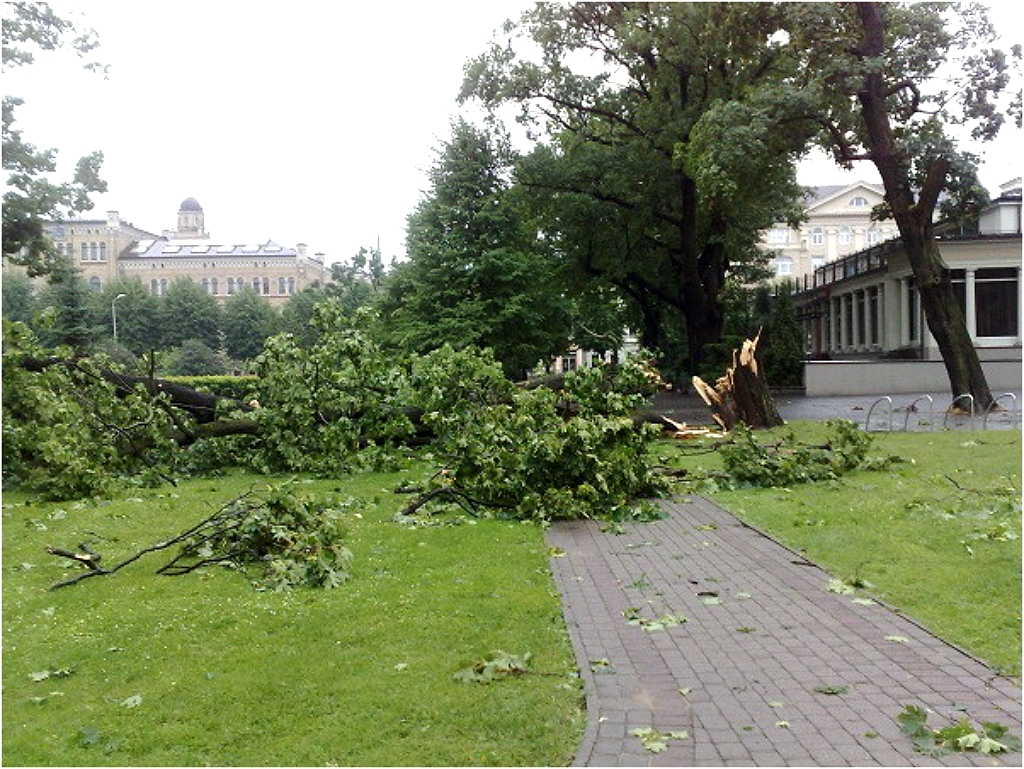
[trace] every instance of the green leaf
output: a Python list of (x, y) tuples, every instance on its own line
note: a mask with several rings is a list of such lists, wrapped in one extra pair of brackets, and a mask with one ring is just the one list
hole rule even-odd
[(904, 710), (897, 716), (896, 720), (900, 727), (901, 732), (905, 735), (912, 737), (920, 734), (926, 730), (927, 713), (919, 707), (911, 704), (912, 705), (905, 705)]
[(674, 731), (663, 733), (658, 730), (651, 727), (642, 727), (631, 730), (630, 734), (639, 738), (645, 749), (653, 753), (660, 753), (667, 749), (669, 740), (684, 740), (689, 739), (690, 735), (687, 731)]
[(452, 676), (454, 680), (464, 683), (480, 683), (487, 684), (500, 679), (524, 675), (529, 672), (529, 664), (533, 654), (528, 652), (520, 656), (515, 655), (499, 650), (489, 654), (465, 668), (459, 670)]
[(847, 685), (819, 685), (814, 687), (813, 691), (817, 693), (833, 696), (842, 695), (848, 693), (849, 689)]
[(828, 592), (840, 594), (852, 594), (855, 592), (854, 588), (841, 579), (833, 578), (829, 580), (827, 588)]
[(88, 725), (81, 728), (77, 736), (77, 741), (80, 746), (85, 747), (90, 747), (98, 743), (102, 738), (102, 733), (94, 726)]

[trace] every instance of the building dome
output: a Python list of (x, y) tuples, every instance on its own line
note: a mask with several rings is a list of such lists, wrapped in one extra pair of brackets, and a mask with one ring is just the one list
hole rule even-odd
[(204, 212), (201, 206), (195, 198), (189, 197), (182, 202), (179, 208), (179, 212), (183, 211)]

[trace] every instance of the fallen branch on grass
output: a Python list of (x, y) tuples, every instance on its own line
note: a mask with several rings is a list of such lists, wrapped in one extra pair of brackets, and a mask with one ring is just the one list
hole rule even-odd
[(46, 552), (73, 560), (89, 570), (54, 584), (50, 590), (71, 585), (96, 576), (113, 574), (147, 554), (181, 545), (181, 551), (156, 572), (170, 577), (186, 574), (208, 565), (257, 565), (262, 568), (262, 584), (277, 589), (286, 589), (298, 584), (320, 587), (336, 587), (347, 579), (347, 566), (352, 553), (341, 543), (344, 535), (339, 510), (313, 504), (289, 492), (271, 488), (265, 496), (249, 492), (229, 502), (216, 512), (180, 534), (141, 550), (109, 569), (100, 566), (101, 556), (83, 543), (79, 552), (50, 547)]

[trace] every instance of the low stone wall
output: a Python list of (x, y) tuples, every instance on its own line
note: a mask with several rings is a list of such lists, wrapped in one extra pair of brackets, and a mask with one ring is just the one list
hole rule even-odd
[[(941, 392), (949, 388), (949, 380), (942, 361), (910, 361), (867, 359), (864, 360), (808, 361), (804, 368), (806, 396), (862, 395), (869, 394), (899, 394)], [(982, 364), (991, 391), (1020, 390), (1022, 385), (1022, 364), (1019, 358), (1015, 360), (985, 360)]]

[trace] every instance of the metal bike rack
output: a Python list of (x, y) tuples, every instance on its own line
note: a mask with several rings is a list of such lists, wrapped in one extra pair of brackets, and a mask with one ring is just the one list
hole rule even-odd
[(870, 420), (876, 406), (884, 401), (888, 403), (888, 431), (892, 433), (892, 398), (889, 396), (882, 396), (873, 403), (868, 412), (865, 422), (865, 432), (870, 432)]
[[(908, 427), (910, 415), (917, 410), (917, 404), (926, 399), (928, 403), (928, 419), (929, 431), (934, 431), (934, 401), (932, 397), (926, 394), (915, 399), (907, 408), (907, 412), (904, 423), (903, 430), (908, 431)], [(919, 420), (918, 425), (921, 425)]]
[(955, 398), (946, 412), (943, 423), (943, 429), (946, 429), (948, 418), (951, 411), (960, 400), (967, 400), (970, 404), (970, 418), (971, 430), (975, 429), (974, 425), (975, 409), (975, 400), (973, 395), (968, 393), (959, 395)]
[(1018, 424), (1019, 414), (1019, 407), (1016, 395), (1008, 392), (1002, 394), (995, 398), (992, 402), (986, 409), (983, 416), (982, 429), (986, 429), (988, 417), (1000, 400), (1008, 398), (1012, 401), (1011, 416), (1011, 422), (1010, 427), (1012, 428)]

